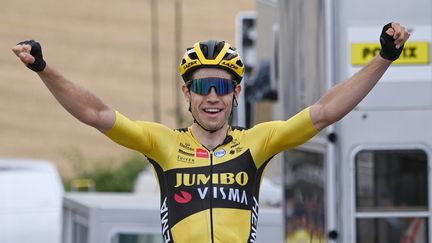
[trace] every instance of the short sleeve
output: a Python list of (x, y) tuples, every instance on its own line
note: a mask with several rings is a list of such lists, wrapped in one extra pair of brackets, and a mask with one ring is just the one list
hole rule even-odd
[(259, 165), (281, 151), (298, 146), (306, 142), (318, 133), (318, 131), (314, 126), (310, 114), (310, 107), (306, 108), (289, 119), (285, 121), (272, 121), (259, 124), (248, 131), (248, 139), (254, 159)]
[(167, 149), (172, 141), (176, 141), (173, 138), (174, 134), (173, 130), (163, 125), (158, 123), (139, 121), (132, 121), (116, 110), (116, 121), (113, 127), (104, 134), (115, 142), (128, 148), (138, 151), (151, 158), (156, 159), (164, 159), (161, 157), (168, 156), (165, 153), (170, 150)]

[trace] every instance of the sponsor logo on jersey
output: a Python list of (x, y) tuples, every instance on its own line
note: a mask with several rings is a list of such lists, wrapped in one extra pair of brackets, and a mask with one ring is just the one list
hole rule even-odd
[[(253, 196), (257, 197), (259, 187), (255, 181), (259, 181), (261, 173), (254, 164), (250, 152), (240, 144), (231, 149), (228, 145), (224, 147), (226, 155), (218, 160), (227, 159), (222, 163), (215, 163), (211, 164), (210, 157), (217, 158), (213, 153), (221, 148), (216, 149), (211, 153), (203, 147), (199, 147), (209, 159), (203, 159), (196, 157), (190, 157), (177, 154), (186, 158), (191, 158), (195, 159), (195, 165), (180, 166), (166, 170), (160, 177), (164, 179), (161, 184), (164, 190), (160, 190), (163, 194), (161, 202), (166, 195), (168, 199), (167, 205), (170, 207), (169, 224), (170, 228), (190, 216), (199, 212), (213, 208), (226, 208), (244, 210), (250, 211), (250, 219), (246, 222), (246, 226), (250, 231), (252, 227), (251, 216), (252, 218), (252, 208), (257, 211)], [(242, 153), (237, 156), (226, 156), (231, 150), (235, 151), (239, 147), (243, 147)], [(179, 141), (176, 148), (189, 152), (188, 150), (179, 146)], [(248, 234), (247, 238), (251, 237), (251, 230)], [(197, 153), (197, 147), (194, 147), (194, 152)]]
[(259, 205), (258, 201), (254, 195), (253, 200), (253, 204), (251, 212), (251, 224), (250, 237), (248, 242), (256, 242), (257, 234), (258, 215)]
[[(215, 199), (225, 200), (246, 205), (248, 205), (248, 199), (246, 190), (235, 188), (217, 187), (213, 187), (213, 192), (211, 193), (210, 187), (200, 187), (196, 188), (196, 192), (198, 193), (199, 199), (203, 200), (207, 198), (211, 197)], [(182, 204), (186, 204), (191, 202), (193, 198), (192, 194), (188, 192), (184, 191), (180, 191), (180, 193), (174, 193), (174, 199), (176, 203)]]
[(238, 153), (242, 152), (243, 147), (235, 147), (237, 148), (232, 148), (229, 153), (232, 155), (235, 155), (233, 154)]
[(180, 191), (180, 194), (175, 193), (174, 195), (174, 199), (177, 203), (184, 204), (189, 203), (192, 199), (192, 195), (189, 193), (185, 191)]
[(196, 151), (196, 157), (205, 158), (209, 158), (209, 154), (207, 150), (201, 148), (197, 148)]
[(174, 197), (175, 201), (180, 204), (184, 204), (188, 203), (192, 200), (192, 196), (189, 192), (193, 191), (197, 198), (203, 200), (207, 198), (210, 198), (242, 204), (246, 206), (248, 205), (248, 194), (245, 186), (246, 186), (249, 180), (248, 174), (244, 171), (241, 171), (237, 173), (214, 173), (210, 175), (202, 173), (176, 173), (176, 183), (174, 187), (180, 189), (181, 194), (175, 194)]
[(214, 198), (212, 199), (217, 199), (226, 200), (247, 205), (248, 205), (247, 193), (246, 190), (244, 190), (236, 188), (231, 188), (219, 187), (215, 186), (214, 188), (213, 186), (213, 196), (209, 191), (209, 187), (203, 187), (197, 188), (197, 189), (200, 199), (204, 199), (208, 196), (212, 196)]
[(226, 153), (225, 149), (222, 148), (214, 152), (215, 157), (219, 157), (217, 158), (223, 157)]
[(195, 163), (195, 159), (193, 158), (188, 157), (184, 157), (180, 155), (177, 155), (177, 161), (180, 162), (193, 164)]
[(181, 149), (179, 149), (178, 152), (179, 153), (183, 155), (194, 157), (196, 155), (194, 153), (190, 153), (185, 151)]
[(184, 143), (180, 142), (179, 146), (184, 149), (189, 150), (187, 151), (192, 151), (193, 153), (194, 149), (191, 147), (190, 143)]
[(160, 209), (161, 215), (162, 237), (163, 235), (164, 242), (169, 243), (167, 242), (172, 242), (171, 240), (172, 238), (170, 232), (170, 228), (168, 220), (168, 216), (169, 212), (167, 204), (167, 197), (165, 197), (162, 204)]
[(244, 186), (248, 183), (249, 177), (248, 179), (248, 175), (245, 171), (241, 171), (237, 173), (213, 173), (211, 177), (209, 174), (205, 174), (197, 173), (199, 174), (191, 173), (176, 173), (176, 182), (175, 187), (177, 188), (181, 186), (186, 186), (188, 187), (198, 185), (196, 186), (203, 185), (207, 185), (210, 181), (210, 177), (212, 180), (212, 185), (235, 185)]
[(240, 146), (240, 141), (239, 143), (238, 139), (234, 139), (232, 142), (232, 145), (229, 147), (233, 148), (238, 146), (239, 144)]

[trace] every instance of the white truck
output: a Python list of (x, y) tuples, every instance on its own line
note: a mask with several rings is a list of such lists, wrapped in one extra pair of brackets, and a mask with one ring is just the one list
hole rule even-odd
[(51, 162), (47, 161), (19, 159), (0, 159), (0, 243), (59, 243), (61, 238), (61, 229), (62, 199), (64, 192), (63, 186), (58, 172), (56, 168)]

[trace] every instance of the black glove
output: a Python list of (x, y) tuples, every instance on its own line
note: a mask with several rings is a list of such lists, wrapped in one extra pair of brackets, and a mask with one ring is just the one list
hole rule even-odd
[(43, 58), (41, 44), (33, 40), (27, 40), (19, 43), (17, 44), (21, 45), (26, 44), (31, 45), (31, 49), (30, 53), (35, 59), (34, 63), (30, 64), (27, 64), (27, 67), (32, 70), (36, 72), (40, 72), (43, 71), (46, 66), (46, 63)]
[(396, 49), (396, 45), (395, 45), (393, 37), (387, 34), (386, 32), (390, 27), (391, 29), (391, 23), (388, 24), (384, 26), (380, 37), (381, 49), (380, 54), (382, 58), (392, 61), (396, 61), (394, 60), (398, 59), (401, 54), (403, 49), (403, 45), (398, 48), (400, 49)]

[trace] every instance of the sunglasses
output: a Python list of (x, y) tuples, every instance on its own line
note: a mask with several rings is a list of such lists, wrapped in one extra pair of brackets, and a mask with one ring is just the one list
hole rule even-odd
[(210, 92), (212, 87), (215, 87), (216, 94), (219, 95), (225, 95), (230, 93), (233, 92), (237, 84), (235, 81), (229, 79), (225, 79), (216, 77), (208, 77), (210, 78), (206, 78), (190, 80), (186, 83), (190, 91), (200, 95), (208, 95)]

